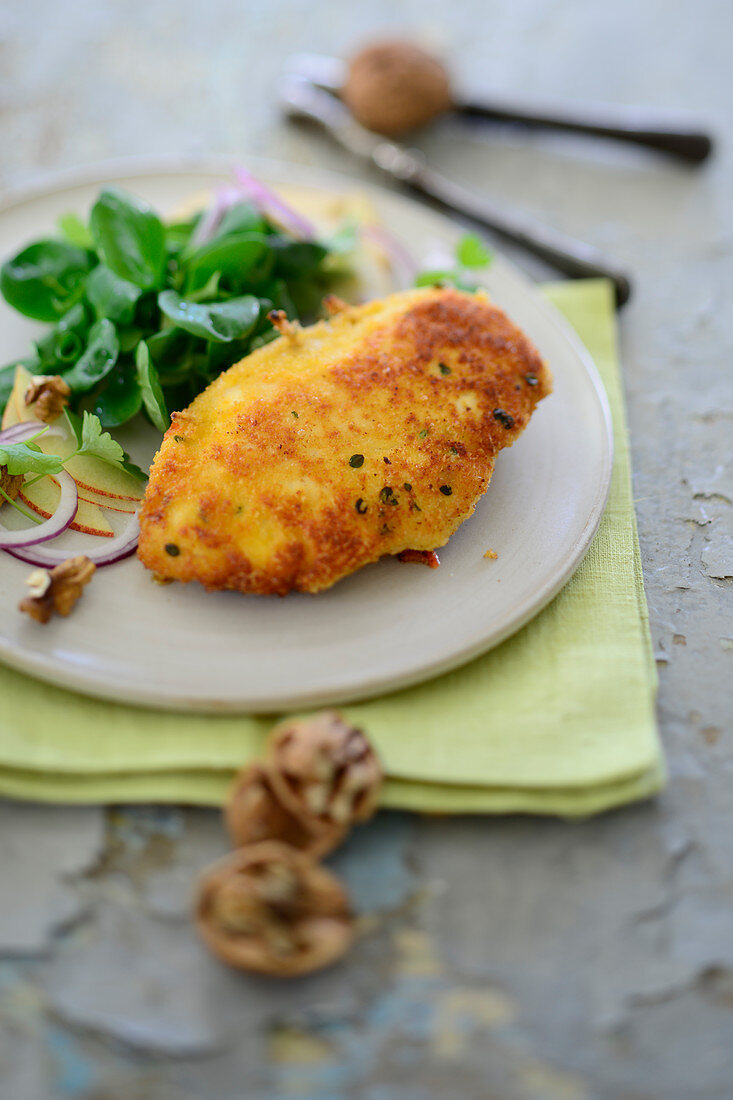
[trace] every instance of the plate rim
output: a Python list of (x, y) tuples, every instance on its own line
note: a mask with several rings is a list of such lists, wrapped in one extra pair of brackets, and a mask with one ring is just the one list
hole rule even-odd
[[(420, 664), (385, 681), (383, 672), (362, 677), (357, 687), (307, 691), (282, 699), (269, 696), (245, 700), (234, 692), (219, 699), (193, 697), (167, 689), (134, 686), (135, 699), (120, 699), (126, 684), (91, 679), (67, 664), (62, 670), (53, 658), (41, 653), (29, 654), (0, 640), (0, 658), (4, 664), (51, 684), (95, 698), (135, 707), (147, 707), (171, 712), (223, 714), (245, 713), (256, 714), (355, 702), (397, 692), (435, 678), (464, 665), (510, 638), (544, 609), (570, 580), (584, 559), (602, 521), (611, 488), (615, 445), (612, 416), (605, 387), (591, 355), (565, 316), (539, 293), (536, 283), (500, 253), (494, 259), (502, 277), (514, 283), (571, 346), (589, 378), (605, 429), (603, 436), (602, 470), (598, 478), (592, 508), (561, 569), (524, 600), (491, 635), (472, 636), (447, 656)], [(225, 174), (244, 158), (259, 175), (283, 178), (295, 168), (299, 178), (290, 185), (319, 189), (356, 188), (411, 210), (423, 210), (453, 229), (460, 225), (447, 214), (424, 206), (401, 192), (337, 170), (254, 155), (239, 158), (228, 154), (183, 154), (167, 153), (112, 158), (46, 172), (0, 192), (0, 217), (26, 202), (52, 195), (65, 187), (80, 187), (112, 179), (120, 181), (159, 174)]]

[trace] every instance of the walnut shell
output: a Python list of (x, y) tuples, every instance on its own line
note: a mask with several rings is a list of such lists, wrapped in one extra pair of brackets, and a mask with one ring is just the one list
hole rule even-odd
[(362, 731), (349, 725), (338, 712), (325, 711), (303, 720), (289, 720), (274, 728), (268, 739), (267, 767), (273, 789), (280, 803), (311, 832), (319, 836), (327, 835), (335, 826), (346, 830), (354, 823), (367, 820), (376, 811), (382, 780), (382, 771), (376, 754)]
[(281, 842), (265, 841), (240, 849), (213, 864), (200, 878), (195, 906), (196, 925), (206, 945), (222, 961), (232, 966), (264, 974), (285, 977), (304, 975), (333, 963), (347, 950), (353, 940), (354, 930), (346, 893), (336, 877), (317, 864), (311, 856)]
[(268, 769), (262, 763), (254, 762), (240, 771), (236, 777), (224, 809), (225, 821), (234, 847), (240, 847), (266, 840), (281, 840), (318, 858), (324, 856), (339, 844), (345, 835), (344, 827), (333, 824), (331, 828), (314, 832), (284, 807), (275, 794)]
[(361, 124), (372, 131), (389, 136), (399, 136), (423, 125), (452, 107), (453, 99), (447, 72), (438, 60), (421, 49), (409, 43), (397, 41), (387, 41), (374, 44), (362, 50), (350, 63), (347, 80), (342, 95), (350, 110)]

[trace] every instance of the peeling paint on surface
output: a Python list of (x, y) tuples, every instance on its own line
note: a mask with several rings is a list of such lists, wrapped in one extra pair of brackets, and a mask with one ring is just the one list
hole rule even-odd
[(482, 1032), (515, 1022), (520, 1011), (516, 1001), (497, 988), (487, 986), (482, 988), (452, 989), (438, 995), (432, 1045), (437, 1058), (454, 1059), (461, 1057), (470, 1043), (481, 1042)]
[(37, 954), (47, 950), (55, 930), (75, 920), (84, 912), (85, 904), (82, 894), (74, 888), (73, 881), (93, 865), (101, 851), (104, 840), (103, 812), (97, 808), (39, 807), (0, 802), (0, 880), (2, 884), (2, 904), (0, 908), (0, 950), (6, 953)]
[(394, 911), (404, 904), (416, 887), (414, 874), (406, 861), (406, 852), (415, 827), (414, 817), (406, 813), (384, 812), (370, 822), (356, 829), (343, 847), (331, 856), (328, 862), (345, 883), (349, 892), (355, 911), (376, 913), (382, 911)]
[(526, 1100), (588, 1100), (589, 1096), (588, 1087), (580, 1078), (562, 1071), (545, 1063), (538, 1062), (523, 1069), (521, 1073), (521, 1079), (525, 1092)]
[(705, 547), (702, 552), (701, 559), (703, 567), (708, 576), (718, 579), (726, 579), (733, 578), (733, 535), (721, 535), (716, 540)]
[(276, 1027), (269, 1036), (269, 1057), (276, 1063), (301, 1064), (318, 1064), (333, 1060), (334, 1054), (332, 1045), (323, 1038), (289, 1027)]
[(436, 954), (435, 946), (425, 932), (406, 928), (396, 931), (393, 938), (397, 952), (396, 968), (399, 974), (417, 976), (432, 976), (440, 974), (442, 970), (441, 964)]
[(733, 473), (731, 473), (730, 466), (720, 463), (708, 478), (701, 478), (695, 481), (692, 486), (693, 496), (697, 499), (719, 499), (728, 503), (733, 503)]
[(45, 1037), (46, 1046), (49, 1052), (54, 1089), (59, 1097), (79, 1098), (89, 1094), (95, 1082), (95, 1071), (73, 1038), (58, 1028), (48, 1028)]
[(177, 1056), (200, 1056), (220, 1047), (223, 1005), (213, 997), (217, 975), (217, 965), (203, 952), (190, 925), (178, 927), (150, 920), (138, 912), (132, 895), (123, 893), (101, 908), (93, 928), (84, 929), (66, 941), (51, 962), (44, 978), (45, 991), (54, 1013), (65, 1023), (137, 1048)]

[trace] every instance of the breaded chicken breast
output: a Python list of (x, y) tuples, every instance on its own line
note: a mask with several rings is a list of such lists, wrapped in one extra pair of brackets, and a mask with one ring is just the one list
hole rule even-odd
[(348, 307), (327, 321), (281, 336), (223, 373), (183, 412), (176, 414), (153, 464), (141, 516), (140, 560), (160, 578), (200, 582), (208, 588), (281, 595), (293, 590), (318, 592), (381, 556), (440, 547), (472, 512), (489, 483), (496, 454), (524, 430), (538, 401), (551, 391), (550, 372), (529, 340), (486, 296), (437, 287), (401, 292), (363, 306)]

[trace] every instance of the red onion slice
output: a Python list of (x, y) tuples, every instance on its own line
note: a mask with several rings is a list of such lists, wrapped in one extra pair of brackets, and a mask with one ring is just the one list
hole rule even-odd
[(236, 166), (234, 170), (237, 179), (244, 194), (254, 202), (262, 212), (274, 214), (284, 227), (292, 231), (297, 235), (313, 239), (316, 235), (315, 229), (312, 224), (284, 202), (276, 193), (258, 180), (246, 169), (242, 166)]
[(404, 283), (406, 287), (412, 286), (418, 271), (418, 267), (414, 259), (402, 243), (383, 227), (378, 225), (364, 225), (361, 230), (363, 236), (371, 240), (386, 252), (392, 264), (393, 270), (399, 283)]
[(104, 539), (104, 548), (87, 550), (49, 548), (45, 546), (41, 547), (25, 548), (14, 547), (7, 551), (13, 556), (32, 565), (48, 568), (52, 568), (76, 554), (82, 553), (98, 566), (112, 564), (129, 556), (136, 551), (139, 535), (139, 523), (137, 513), (124, 531), (112, 540)]
[(76, 514), (78, 506), (78, 494), (76, 482), (65, 470), (56, 474), (61, 492), (58, 506), (52, 516), (43, 523), (31, 529), (8, 531), (0, 525), (0, 549), (17, 549), (31, 547), (39, 543), (45, 542), (61, 534), (72, 522)]
[(0, 432), (0, 444), (7, 443), (17, 443), (24, 442), (42, 432), (44, 436), (62, 436), (64, 433), (54, 426), (50, 426), (41, 421), (34, 420), (19, 423)]
[(190, 243), (192, 247), (198, 247), (208, 242), (213, 236), (226, 212), (242, 198), (241, 188), (230, 185), (228, 186), (221, 186), (216, 189), (213, 202), (203, 213), (192, 235)]

